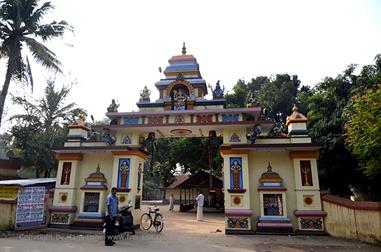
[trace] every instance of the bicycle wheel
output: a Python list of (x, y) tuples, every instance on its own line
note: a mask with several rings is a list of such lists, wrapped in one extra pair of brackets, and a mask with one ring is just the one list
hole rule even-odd
[(162, 215), (159, 213), (158, 213), (155, 218), (154, 223), (155, 230), (158, 232), (161, 232), (164, 226), (164, 221)]
[(144, 213), (141, 217), (140, 221), (141, 227), (145, 230), (149, 230), (152, 225), (152, 221), (151, 217), (148, 213)]

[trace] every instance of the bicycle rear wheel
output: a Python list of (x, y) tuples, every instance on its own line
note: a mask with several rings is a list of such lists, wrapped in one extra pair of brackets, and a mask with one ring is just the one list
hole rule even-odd
[(152, 225), (152, 221), (151, 217), (148, 213), (144, 213), (141, 217), (140, 221), (141, 227), (145, 230), (149, 230)]
[(161, 232), (164, 226), (164, 221), (162, 215), (159, 213), (158, 213), (155, 218), (154, 223), (155, 230), (158, 232)]

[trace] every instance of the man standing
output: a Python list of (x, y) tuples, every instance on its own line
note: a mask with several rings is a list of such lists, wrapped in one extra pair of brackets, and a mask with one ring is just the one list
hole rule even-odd
[(204, 200), (204, 196), (201, 191), (199, 191), (199, 195), (196, 197), (197, 205), (197, 221), (202, 221), (203, 219), (203, 212)]
[(175, 200), (173, 195), (172, 193), (169, 199), (169, 211), (173, 211), (174, 206), (174, 202)]
[(115, 244), (112, 240), (112, 236), (114, 235), (115, 224), (118, 210), (118, 199), (116, 195), (117, 190), (114, 186), (111, 190), (111, 192), (108, 196), (106, 200), (106, 224), (105, 241), (105, 245), (108, 246), (112, 246)]

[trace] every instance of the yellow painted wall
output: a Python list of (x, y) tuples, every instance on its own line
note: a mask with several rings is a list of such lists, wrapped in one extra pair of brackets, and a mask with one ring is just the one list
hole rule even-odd
[(15, 228), (16, 210), (16, 203), (12, 204), (6, 203), (0, 203), (0, 230), (12, 230)]
[(250, 193), (250, 207), (253, 211), (253, 218), (252, 220), (255, 224), (255, 218), (260, 216), (261, 212), (260, 205), (260, 193), (258, 192), (259, 180), (262, 174), (267, 171), (268, 163), (270, 161), (272, 167), (272, 171), (276, 172), (283, 178), (284, 186), (288, 189), (285, 193), (286, 195), (287, 217), (290, 218), (295, 230), (297, 227), (297, 222), (296, 218), (292, 212), (297, 209), (297, 201), (295, 192), (295, 188), (294, 169), (292, 160), (289, 156), (288, 151), (257, 151), (251, 150), (249, 157), (249, 181), (251, 190)]
[[(246, 138), (246, 129), (238, 129), (224, 128), (223, 133), (223, 143), (226, 144), (239, 144), (248, 143), (248, 141)], [(236, 133), (240, 139), (242, 141), (238, 142), (230, 142), (231, 136), (234, 134), (232, 133)]]
[(357, 239), (366, 242), (381, 244), (381, 210), (364, 210), (352, 209), (347, 207), (324, 201), (323, 202), (323, 208), (327, 213), (325, 220), (325, 226), (326, 232), (333, 236), (337, 237), (341, 237), (351, 239)]
[[(83, 195), (81, 190), (79, 188), (85, 185), (85, 180), (90, 174), (95, 172), (99, 163), (100, 170), (105, 176), (107, 180), (106, 185), (107, 183), (108, 191), (104, 193), (106, 196), (112, 187), (111, 183), (112, 177), (112, 169), (113, 157), (111, 153), (84, 153), (82, 161), (78, 162), (77, 168), (78, 168), (77, 174), (77, 178), (78, 178), (76, 182), (75, 187), (79, 189), (77, 192), (77, 196), (75, 200), (75, 204), (78, 208), (78, 210), (82, 211), (82, 207), (81, 204)], [(102, 212), (105, 211), (104, 201), (101, 200), (100, 209)]]

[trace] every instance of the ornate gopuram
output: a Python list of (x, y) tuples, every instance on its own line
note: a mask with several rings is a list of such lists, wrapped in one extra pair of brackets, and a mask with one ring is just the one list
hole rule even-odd
[[(253, 95), (247, 98), (247, 107), (227, 109), (223, 85), (218, 81), (214, 87), (208, 86), (202, 77), (196, 58), (188, 54), (184, 44), (182, 54), (169, 59), (169, 64), (163, 72), (166, 77), (154, 83), (160, 94), (157, 100), (151, 101), (151, 91), (145, 86), (140, 93), (137, 112), (118, 112), (118, 103), (113, 100), (105, 115), (110, 119), (110, 124), (106, 125), (87, 124), (81, 116), (69, 128), (69, 132), (64, 147), (56, 150), (56, 156), (59, 161), (58, 172), (53, 206), (51, 210), (51, 225), (65, 227), (82, 227), (86, 228), (99, 227), (102, 223), (105, 210), (105, 199), (112, 187), (117, 187), (120, 206), (131, 205), (136, 225), (140, 221), (144, 164), (157, 139), (169, 137), (206, 137), (212, 141), (222, 139), (218, 146), (224, 161), (223, 166), (225, 223), (226, 233), (292, 233), (296, 232), (316, 234), (324, 231), (324, 212), (321, 205), (317, 165), (316, 161), (320, 146), (311, 142), (306, 125), (308, 119), (294, 106), (286, 122), (275, 122), (266, 118)], [(210, 89), (213, 99), (205, 99)]]

